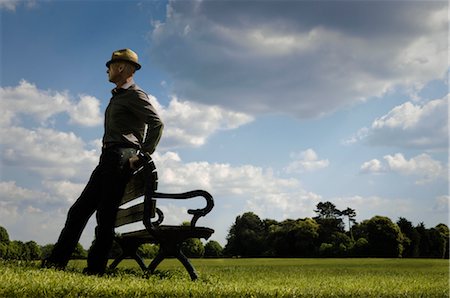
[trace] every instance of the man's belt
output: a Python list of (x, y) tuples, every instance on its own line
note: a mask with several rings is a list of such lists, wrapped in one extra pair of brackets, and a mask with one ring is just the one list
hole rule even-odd
[(121, 149), (126, 148), (132, 148), (138, 150), (140, 149), (139, 146), (136, 145), (131, 143), (105, 143), (104, 145), (103, 143), (102, 149), (105, 150)]

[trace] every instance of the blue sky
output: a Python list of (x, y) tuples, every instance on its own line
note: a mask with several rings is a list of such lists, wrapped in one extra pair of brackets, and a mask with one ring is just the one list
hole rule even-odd
[[(162, 140), (154, 156), (160, 175), (160, 191), (172, 192), (203, 188), (214, 194), (216, 205), (211, 215), (198, 223), (216, 229), (213, 239), (224, 244), (228, 229), (237, 215), (251, 210), (263, 218), (277, 219), (312, 217), (317, 202), (331, 201), (339, 208), (356, 208), (358, 222), (380, 214), (396, 221), (401, 215), (416, 224), (423, 222), (429, 227), (448, 222), (449, 189), (448, 132), (448, 3), (444, 1), (168, 1), (0, 1), (1, 23), (1, 134), (0, 225), (7, 228), (11, 238), (24, 241), (35, 240), (41, 244), (55, 242), (70, 206), (78, 196), (98, 161), (103, 117), (113, 86), (107, 80), (105, 63), (114, 50), (129, 47), (138, 53), (143, 68), (136, 73), (135, 81), (150, 94), (166, 125)], [(177, 224), (189, 218), (182, 213), (200, 200), (187, 205), (171, 202), (162, 203), (169, 224)], [(95, 223), (91, 219), (81, 241), (87, 247), (92, 240)]]

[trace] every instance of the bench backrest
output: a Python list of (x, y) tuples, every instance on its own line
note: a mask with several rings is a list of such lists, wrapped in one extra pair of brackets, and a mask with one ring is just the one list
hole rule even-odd
[[(148, 192), (155, 192), (158, 184), (158, 178), (156, 168), (152, 160), (151, 159), (148, 163), (134, 173), (127, 184), (125, 191), (120, 204), (122, 206), (130, 202), (143, 196)], [(142, 221), (144, 214), (144, 202), (125, 208), (119, 207), (116, 218), (115, 227), (119, 227), (124, 225)], [(152, 199), (150, 214), (151, 212), (151, 218), (155, 218), (156, 206), (156, 201)]]

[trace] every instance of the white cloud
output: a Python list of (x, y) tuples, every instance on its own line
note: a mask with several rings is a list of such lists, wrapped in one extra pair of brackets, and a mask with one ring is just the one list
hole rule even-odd
[(85, 126), (96, 126), (102, 122), (102, 118), (100, 115), (100, 101), (94, 97), (85, 95), (80, 96), (80, 100), (77, 104), (72, 106), (68, 111), (70, 116), (73, 123)]
[(448, 195), (442, 195), (444, 196), (440, 196), (435, 199), (435, 203), (432, 208), (433, 211), (438, 212), (442, 212), (448, 214), (448, 213), (450, 209), (450, 196)]
[(317, 153), (312, 149), (308, 149), (299, 153), (292, 153), (291, 156), (292, 162), (284, 169), (288, 173), (299, 173), (303, 172), (312, 171), (325, 168), (329, 166), (329, 160), (327, 159), (319, 160)]
[(429, 101), (422, 104), (415, 104), (411, 102), (407, 102), (394, 108), (385, 115), (374, 120), (370, 128), (363, 128), (348, 140), (343, 143), (354, 143), (358, 141), (364, 141), (371, 145), (382, 146), (390, 146), (404, 148), (416, 148), (429, 150), (444, 149), (448, 148), (448, 137), (449, 133), (448, 126), (448, 103), (449, 99), (448, 95), (443, 98)]
[(364, 163), (361, 167), (361, 172), (365, 173), (369, 173), (392, 172), (407, 176), (415, 176), (419, 178), (416, 182), (416, 184), (425, 184), (440, 179), (448, 177), (447, 170), (441, 163), (440, 161), (435, 160), (427, 154), (421, 154), (408, 160), (400, 152), (393, 155), (387, 155), (383, 157), (384, 162), (377, 159), (373, 159), (370, 161)]
[(165, 125), (164, 136), (160, 145), (165, 148), (170, 148), (184, 146), (190, 146), (197, 147), (205, 144), (208, 137), (219, 130), (226, 130), (235, 129), (254, 120), (252, 117), (243, 113), (234, 112), (215, 106), (209, 106), (187, 101), (181, 101), (173, 97), (167, 108), (157, 105)]
[(64, 202), (66, 204), (70, 204), (74, 203), (81, 193), (84, 188), (86, 184), (84, 183), (74, 183), (70, 181), (66, 180), (53, 180), (49, 181), (43, 181), (43, 185), (46, 190), (54, 196), (57, 197), (60, 202)]
[(178, 154), (171, 152), (163, 154), (155, 154), (154, 158), (157, 165), (161, 184), (159, 190), (165, 192), (178, 192), (196, 189), (204, 189), (210, 191), (216, 198), (229, 200), (234, 198), (239, 200), (241, 205), (245, 202), (246, 208), (256, 212), (262, 211), (261, 216), (274, 216), (274, 214), (289, 216), (312, 209), (302, 209), (306, 205), (319, 202), (320, 196), (303, 189), (298, 180), (291, 178), (287, 179), (276, 176), (270, 168), (266, 169), (250, 165), (243, 165), (234, 167), (228, 164), (197, 162), (183, 163)]
[(170, 1), (168, 7), (167, 17), (164, 23), (155, 23), (151, 35), (152, 41), (151, 58), (172, 76), (174, 92), (183, 98), (227, 107), (233, 110), (254, 114), (259, 113), (285, 113), (300, 117), (315, 117), (374, 96), (380, 96), (397, 87), (402, 87), (414, 93), (431, 80), (444, 78), (447, 68), (447, 7), (446, 3), (396, 2), (321, 2), (289, 1), (281, 3), (274, 1), (200, 1), (196, 2)]
[(0, 0), (0, 9), (5, 9), (9, 11), (15, 11), (18, 6), (24, 2), (27, 8), (32, 8), (36, 6), (36, 0)]
[(53, 201), (53, 197), (49, 194), (38, 190), (32, 190), (18, 186), (17, 186), (15, 181), (0, 181), (0, 195), (2, 202), (18, 203), (25, 202), (31, 202), (39, 200), (42, 204), (45, 200), (46, 202)]
[(32, 130), (20, 127), (0, 128), (0, 134), (3, 136), (0, 140), (2, 156), (2, 160), (5, 164), (24, 168), (32, 171), (48, 179), (65, 177), (70, 178), (84, 179), (89, 173), (98, 161), (98, 153), (95, 149), (90, 150), (86, 150), (84, 141), (73, 133), (60, 132), (53, 129), (43, 128), (39, 128)]
[(361, 172), (366, 173), (379, 173), (384, 171), (384, 169), (381, 162), (377, 159), (373, 159), (369, 161), (364, 163), (363, 164), (361, 167)]
[(102, 123), (102, 117), (100, 114), (100, 104), (99, 100), (91, 96), (81, 95), (80, 100), (76, 101), (72, 99), (67, 92), (60, 92), (49, 90), (40, 90), (35, 85), (23, 80), (15, 87), (0, 87), (0, 97), (1, 99), (0, 106), (3, 112), (6, 113), (6, 117), (0, 122), (0, 124), (5, 125), (12, 124), (11, 121), (21, 121), (21, 115), (25, 115), (30, 116), (42, 124), (49, 120), (51, 117), (61, 113), (67, 113), (72, 123), (84, 126), (95, 126)]

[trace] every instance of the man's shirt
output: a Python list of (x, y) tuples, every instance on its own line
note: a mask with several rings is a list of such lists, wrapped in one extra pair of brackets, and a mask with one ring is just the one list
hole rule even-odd
[(105, 132), (103, 138), (103, 145), (106, 147), (117, 144), (122, 145), (129, 145), (132, 147), (140, 148), (149, 154), (153, 153), (161, 137), (163, 128), (163, 124), (155, 109), (151, 104), (147, 94), (135, 84), (132, 85), (125, 89), (121, 88), (112, 90), (113, 95), (105, 112)]

